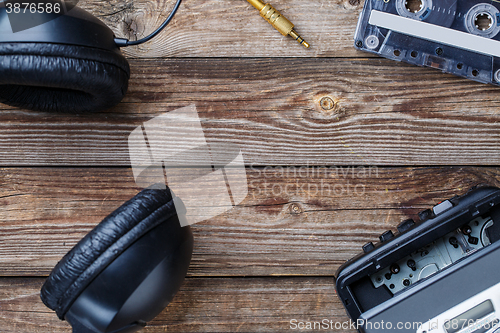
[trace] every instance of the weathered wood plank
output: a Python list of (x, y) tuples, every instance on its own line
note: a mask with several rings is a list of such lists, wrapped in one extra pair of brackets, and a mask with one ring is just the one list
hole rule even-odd
[[(235, 208), (219, 216), (193, 226), (195, 237), (194, 254), (189, 276), (332, 275), (343, 262), (360, 252), (361, 245), (376, 240), (381, 233), (388, 229), (394, 229), (399, 222), (440, 201), (465, 192), (474, 185), (481, 184), (500, 185), (500, 168), (455, 167), (437, 168), (379, 168), (375, 170), (357, 169), (279, 168), (248, 168), (249, 196)], [(38, 276), (47, 275), (60, 258), (81, 238), (106, 216), (138, 192), (130, 169), (21, 168), (15, 169), (0, 169), (0, 276)]]
[[(363, 3), (358, 0), (275, 1), (270, 2), (296, 25), (296, 30), (313, 46), (307, 50), (288, 37), (284, 37), (260, 17), (258, 11), (245, 1), (223, 0), (191, 0), (183, 2), (175, 18), (162, 34), (147, 44), (136, 47), (129, 47), (123, 50), (128, 56), (137, 57), (322, 57), (368, 56), (367, 54), (356, 51), (353, 46), (354, 32)], [(110, 26), (118, 36), (136, 40), (146, 36), (160, 25), (173, 7), (175, 0), (125, 1), (82, 0), (79, 5), (93, 13)]]
[[(129, 166), (127, 139), (132, 130), (154, 116), (192, 104), (197, 106), (207, 140), (212, 143), (231, 143), (240, 146), (247, 165), (500, 165), (500, 145), (498, 88), (461, 79), (432, 70), (403, 65), (394, 66), (387, 60), (323, 59), (293, 60), (201, 59), (179, 60), (134, 61), (130, 92), (125, 102), (106, 113), (90, 115), (57, 115), (6, 108), (0, 113), (0, 166)], [(327, 112), (320, 107), (322, 97), (330, 97), (337, 104)], [(166, 146), (166, 151), (179, 154), (179, 147)], [(181, 155), (178, 159), (192, 162), (192, 158)]]
[[(146, 327), (145, 332), (273, 332), (290, 330), (290, 320), (320, 322), (325, 318), (329, 322), (337, 323), (349, 322), (345, 312), (334, 291), (333, 278), (311, 278), (205, 278), (187, 279), (170, 305)], [(23, 332), (40, 333), (51, 332), (56, 333), (71, 332), (70, 326), (65, 322), (58, 320), (57, 316), (42, 304), (39, 297), (39, 291), (44, 279), (11, 279), (1, 278), (0, 283), (0, 325), (3, 333), (16, 333)], [(334, 330), (329, 331), (352, 333), (352, 330)]]

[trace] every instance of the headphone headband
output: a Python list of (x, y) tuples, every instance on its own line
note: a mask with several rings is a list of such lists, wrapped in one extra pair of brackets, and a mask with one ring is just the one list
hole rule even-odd
[(108, 50), (118, 51), (118, 47), (114, 42), (114, 35), (113, 31), (97, 18), (79, 7), (75, 7), (65, 14), (50, 20), (48, 14), (41, 13), (36, 16), (39, 20), (43, 21), (47, 18), (46, 22), (29, 29), (24, 30), (14, 33), (11, 24), (7, 8), (3, 7), (0, 10), (0, 43), (43, 43), (72, 45), (90, 47)]

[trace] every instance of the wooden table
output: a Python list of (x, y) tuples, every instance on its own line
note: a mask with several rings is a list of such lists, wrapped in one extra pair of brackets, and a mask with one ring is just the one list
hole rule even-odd
[[(500, 89), (424, 68), (393, 62), (356, 51), (353, 47), (353, 33), (363, 4), (356, 0), (273, 1), (274, 5), (296, 24), (296, 30), (313, 45), (309, 51), (281, 35), (260, 18), (257, 11), (244, 0), (185, 0), (171, 25), (154, 42), (124, 50), (130, 61), (132, 73), (128, 95), (120, 105), (104, 113), (87, 115), (51, 114), (27, 111), (0, 105), (0, 332), (70, 332), (70, 327), (40, 302), (38, 290), (56, 262), (100, 220), (138, 192), (130, 166), (126, 138), (135, 127), (157, 115), (195, 103), (207, 137), (214, 142), (240, 145), (248, 168), (249, 196), (235, 209), (194, 226), (195, 249), (187, 280), (173, 302), (144, 332), (255, 332), (292, 331), (290, 320), (347, 322), (345, 311), (335, 295), (333, 275), (342, 262), (359, 253), (362, 245), (420, 211), (478, 184), (500, 185), (500, 114)], [(174, 3), (170, 0), (128, 1), (86, 0), (79, 4), (112, 26), (117, 35), (134, 39), (154, 30)], [(348, 329), (332, 329), (339, 332), (355, 332)]]

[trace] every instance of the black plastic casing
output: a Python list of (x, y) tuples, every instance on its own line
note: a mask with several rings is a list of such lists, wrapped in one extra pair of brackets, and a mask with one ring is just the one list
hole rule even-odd
[[(460, 261), (446, 268), (429, 278), (421, 280), (396, 294), (384, 293), (383, 288), (367, 288), (360, 286), (368, 280), (370, 276), (453, 231), (468, 223), (478, 216), (490, 215), (493, 219), (496, 226), (500, 226), (500, 189), (495, 187), (482, 187), (471, 191), (460, 197), (455, 197), (449, 200), (454, 206), (438, 215), (430, 214), (427, 220), (421, 221), (402, 233), (398, 233), (392, 238), (384, 242), (379, 242), (367, 253), (361, 254), (351, 259), (340, 267), (335, 275), (336, 291), (352, 321), (365, 320), (382, 313), (394, 304), (395, 298), (402, 299), (408, 298), (424, 286), (429, 285), (433, 281), (444, 277), (461, 266), (472, 262), (481, 256), (499, 246), (500, 241), (479, 250)], [(435, 304), (413, 304), (412, 309), (421, 306), (427, 309)], [(491, 264), (499, 267), (500, 254), (499, 250), (495, 261)], [(500, 282), (500, 275), (494, 274), (493, 280)], [(399, 319), (385, 317), (386, 321)], [(370, 332), (359, 328), (360, 332)], [(447, 298), (447, 294), (441, 297)], [(498, 229), (494, 231), (498, 233)]]
[[(445, 324), (431, 319), (451, 309), (488, 289), (497, 285), (500, 281), (500, 242), (496, 242), (482, 249), (435, 274), (411, 286), (408, 290), (396, 294), (388, 301), (365, 312), (360, 316), (358, 330), (362, 333), (385, 333), (389, 332), (406, 333), (416, 333), (418, 328), (421, 327), (421, 332), (432, 332), (425, 330), (432, 326)], [(485, 332), (489, 324), (485, 324), (484, 329), (473, 329), (468, 332)], [(499, 333), (497, 328), (494, 333)], [(460, 322), (461, 327), (464, 322)]]

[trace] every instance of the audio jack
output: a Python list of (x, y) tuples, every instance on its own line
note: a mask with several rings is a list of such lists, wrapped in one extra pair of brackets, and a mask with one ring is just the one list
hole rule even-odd
[(269, 4), (265, 4), (259, 0), (246, 0), (251, 4), (259, 11), (261, 16), (283, 35), (285, 36), (289, 35), (296, 40), (302, 45), (307, 48), (311, 46), (294, 30), (294, 25), (286, 18), (279, 12)]

